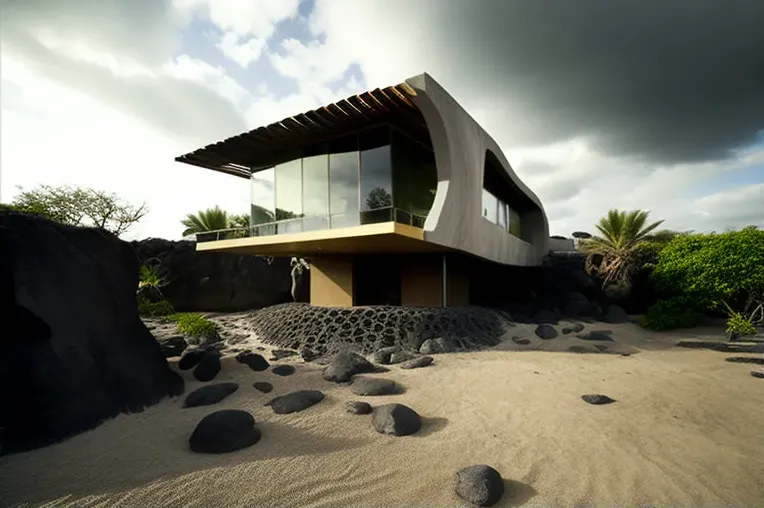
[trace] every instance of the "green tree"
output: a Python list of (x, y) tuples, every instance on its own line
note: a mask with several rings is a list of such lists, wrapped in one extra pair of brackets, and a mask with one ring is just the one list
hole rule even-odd
[(41, 185), (32, 190), (22, 192), (14, 198), (13, 204), (17, 209), (42, 216), (61, 223), (76, 226), (86, 226), (104, 229), (118, 235), (125, 232), (147, 214), (149, 210), (145, 203), (137, 207), (123, 201), (115, 194), (94, 189), (74, 186), (57, 186)]
[(183, 236), (200, 233), (228, 229), (230, 226), (229, 215), (217, 205), (213, 208), (198, 211), (196, 214), (189, 214), (180, 222), (186, 228), (183, 232)]
[(600, 219), (596, 227), (600, 234), (581, 241), (579, 245), (579, 249), (587, 253), (586, 264), (587, 270), (591, 273), (595, 273), (603, 278), (603, 287), (613, 284), (625, 288), (630, 287), (633, 274), (639, 267), (639, 261), (638, 250), (640, 245), (648, 240), (648, 235), (664, 222), (661, 220), (648, 225), (649, 212), (641, 210), (626, 211), (610, 210), (606, 216)]

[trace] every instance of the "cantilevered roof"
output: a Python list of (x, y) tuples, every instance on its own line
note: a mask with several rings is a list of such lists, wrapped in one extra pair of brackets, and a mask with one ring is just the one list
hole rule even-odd
[(417, 92), (405, 82), (397, 85), (365, 92), (308, 112), (219, 141), (176, 158), (177, 161), (242, 177), (249, 178), (252, 172), (290, 160), (289, 154), (302, 147), (319, 143), (356, 131), (377, 123), (390, 122), (409, 130), (427, 134), (425, 120), (411, 99)]

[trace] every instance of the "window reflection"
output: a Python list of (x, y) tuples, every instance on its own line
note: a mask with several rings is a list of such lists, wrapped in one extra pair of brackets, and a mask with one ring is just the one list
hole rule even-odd
[(349, 136), (330, 143), (329, 170), (330, 218), (330, 227), (334, 228), (355, 226), (359, 224), (359, 159), (357, 137)]
[(325, 147), (314, 147), (306, 152), (318, 154), (306, 156), (303, 160), (302, 172), (303, 208), (304, 218), (302, 222), (304, 231), (325, 229), (329, 228), (328, 218), (329, 214), (329, 156)]
[(275, 221), (275, 210), (276, 206), (275, 191), (275, 172), (274, 167), (251, 174), (251, 212), (250, 219), (252, 225), (265, 224)]
[[(302, 203), (302, 160), (298, 159), (276, 166), (275, 170), (276, 205), (275, 214), (276, 221), (298, 218), (303, 216)], [(284, 233), (293, 233), (301, 231), (301, 225), (300, 221), (288, 221), (290, 222), (279, 223), (277, 231), (279, 234)]]
[(420, 218), (424, 218), (428, 215), (433, 203), (437, 185), (437, 171), (433, 152), (397, 129), (393, 129), (392, 134), (393, 191), (395, 208), (406, 212)]
[(498, 222), (498, 201), (496, 197), (487, 190), (483, 189), (482, 197), (483, 217), (491, 222), (495, 224)]
[(362, 132), (359, 136), (360, 152), (360, 193), (361, 201), (361, 223), (372, 223), (392, 220), (391, 208), (393, 203), (392, 190), (392, 171), (389, 127), (385, 126)]

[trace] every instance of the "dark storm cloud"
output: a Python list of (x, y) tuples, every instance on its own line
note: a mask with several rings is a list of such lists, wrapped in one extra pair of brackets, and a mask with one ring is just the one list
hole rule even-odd
[(764, 129), (764, 1), (760, 0), (576, 0), (491, 1), (431, 0), (431, 25), (427, 30), (428, 43), (443, 46), (434, 77), (463, 88), (454, 91), (465, 104), (494, 104), (491, 123), (506, 117), (511, 132), (500, 142), (516, 146), (543, 144), (578, 136), (585, 137), (601, 152), (657, 163), (688, 162), (724, 158), (734, 149), (754, 142), (757, 132)]

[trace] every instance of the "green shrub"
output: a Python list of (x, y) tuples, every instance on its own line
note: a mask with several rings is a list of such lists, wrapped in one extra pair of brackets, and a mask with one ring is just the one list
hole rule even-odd
[(152, 302), (144, 298), (138, 297), (138, 314), (143, 317), (155, 317), (166, 316), (174, 314), (175, 310), (171, 303), (165, 300), (157, 302)]
[(218, 331), (215, 323), (196, 313), (177, 313), (170, 316), (169, 319), (177, 324), (178, 332), (184, 335), (198, 337), (205, 337), (210, 338), (216, 336)]
[(660, 300), (649, 308), (641, 324), (645, 328), (656, 331), (660, 331), (679, 328), (690, 328), (698, 325), (703, 316), (700, 306), (690, 298), (681, 296)]
[(756, 334), (757, 330), (750, 318), (747, 318), (740, 313), (732, 311), (734, 312), (731, 312), (726, 324), (727, 325), (726, 330), (727, 333), (735, 332), (741, 335), (751, 335)]
[(141, 265), (139, 269), (139, 288), (146, 286), (150, 287), (157, 288), (161, 285), (162, 281), (160, 276), (156, 268), (149, 266), (145, 265)]
[(719, 309), (725, 301), (741, 301), (752, 295), (759, 294), (764, 288), (764, 231), (753, 228), (748, 228), (733, 232), (678, 236), (666, 245), (657, 255), (657, 262), (652, 276), (658, 290), (665, 295), (684, 295), (690, 297), (707, 309)]

